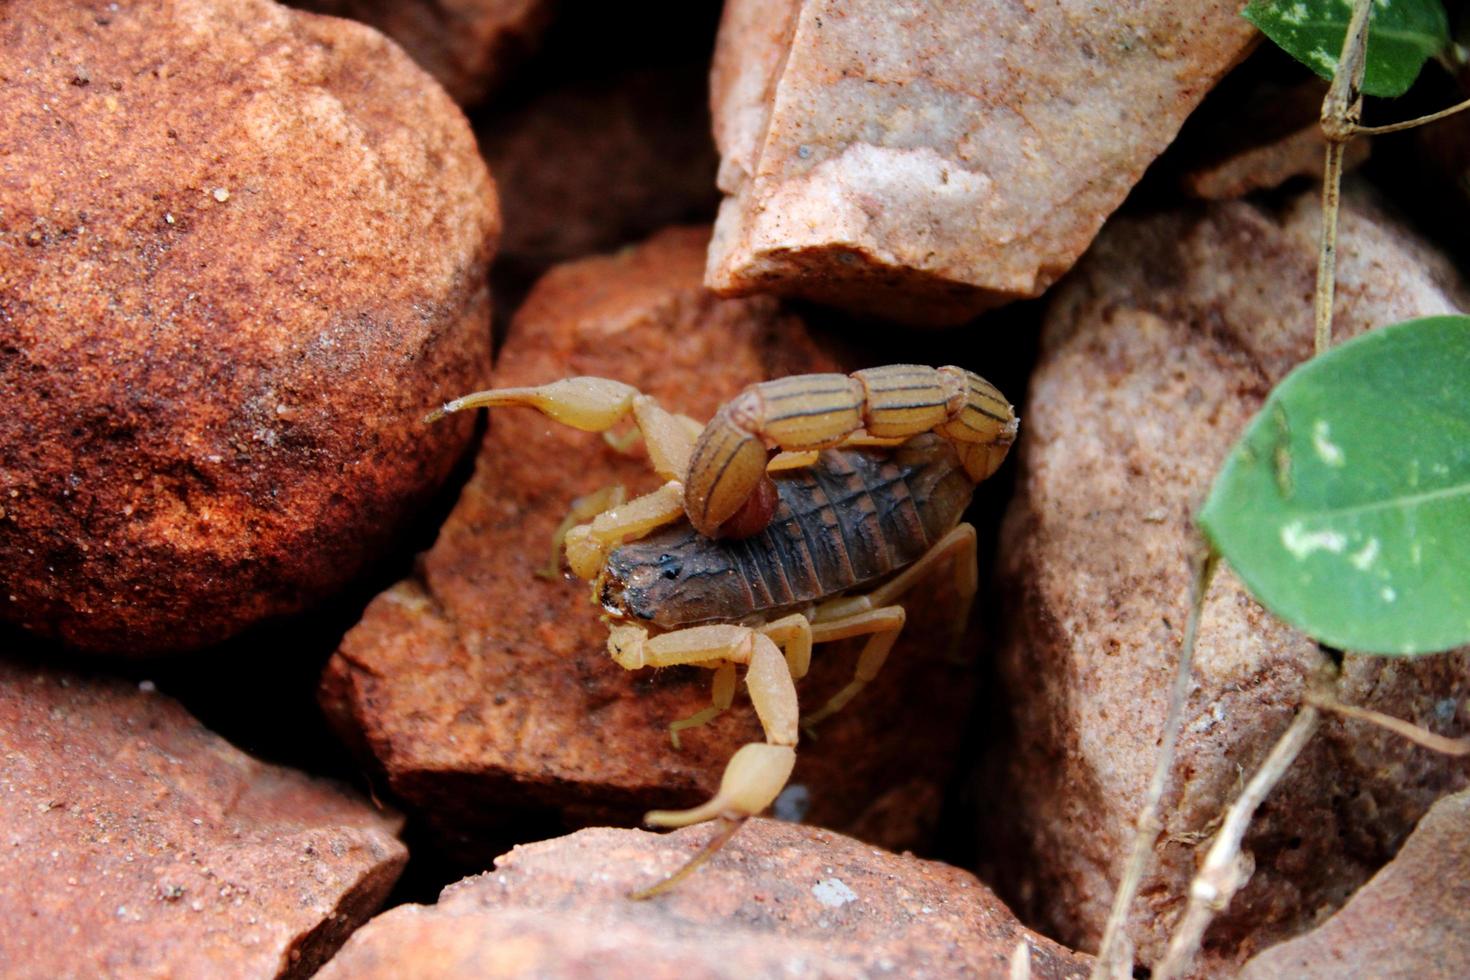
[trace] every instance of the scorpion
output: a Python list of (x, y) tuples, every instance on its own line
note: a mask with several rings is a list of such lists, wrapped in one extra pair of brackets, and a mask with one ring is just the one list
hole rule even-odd
[[(715, 853), (747, 819), (769, 808), (790, 779), (800, 730), (807, 730), (847, 705), (880, 671), (906, 620), (898, 598), (944, 562), (950, 562), (961, 602), (953, 636), (958, 643), (977, 585), (975, 530), (960, 520), (977, 484), (998, 469), (1016, 436), (1018, 421), (1011, 405), (992, 384), (964, 368), (891, 365), (852, 373), (796, 375), (751, 385), (718, 409), (707, 425), (668, 411), (632, 386), (606, 378), (574, 377), (541, 386), (493, 389), (458, 397), (427, 415), (426, 422), (469, 408), (525, 406), (579, 429), (605, 434), (629, 417), (643, 437), (652, 469), (665, 481), (659, 489), (625, 503), (604, 493), (577, 501), (557, 540), (573, 573), (588, 581), (609, 625), (608, 652), (625, 669), (689, 665), (713, 670), (711, 705), (669, 727), (676, 748), (682, 731), (710, 721), (733, 703), (739, 665), (766, 741), (744, 745), (730, 758), (715, 796), (694, 809), (648, 812), (649, 826), (673, 828), (714, 820), (718, 829), (703, 849), (669, 877), (632, 897), (647, 898), (677, 883)], [(813, 644), (867, 635), (851, 680), (810, 716), (799, 715), (795, 682), (807, 674)]]

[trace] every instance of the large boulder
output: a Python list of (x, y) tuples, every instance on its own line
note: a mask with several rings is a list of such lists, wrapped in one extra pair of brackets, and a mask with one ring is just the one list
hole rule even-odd
[[(646, 809), (695, 805), (712, 795), (727, 760), (741, 744), (763, 739), (746, 697), (708, 726), (684, 733), (682, 751), (672, 746), (667, 725), (708, 704), (710, 673), (691, 667), (629, 673), (610, 660), (606, 628), (584, 582), (542, 573), (553, 559), (551, 537), (575, 498), (618, 483), (633, 494), (658, 486), (641, 449), (624, 451), (523, 408), (494, 410), (475, 474), (416, 574), (377, 597), (327, 666), (321, 699), (337, 727), (381, 768), (394, 794), (425, 820), (440, 841), (468, 862), (488, 862), (506, 825), (535, 817), (521, 832), (545, 835), (595, 822), (637, 823)], [(676, 229), (616, 254), (558, 266), (540, 280), (513, 323), (496, 367), (498, 385), (530, 385), (581, 374), (614, 376), (700, 419), (753, 380), (838, 367), (773, 299), (719, 300), (699, 285), (708, 229)], [(938, 820), (941, 791), (951, 767), (971, 686), (969, 669), (944, 657), (954, 608), (946, 575), (909, 596), (909, 623), (881, 676), (799, 750), (793, 786), (777, 810), (899, 847), (919, 844)], [(849, 642), (819, 647), (799, 692), (804, 706), (817, 706), (851, 677), (856, 650)]]
[(697, 827), (663, 837), (632, 830), (595, 829), (519, 848), (497, 860), (495, 870), (449, 886), (434, 906), (401, 905), (362, 927), (319, 975), (323, 980), (385, 978), (597, 977), (612, 980), (674, 980), (678, 978), (949, 976), (1083, 978), (1090, 960), (1026, 930), (989, 890), (969, 873), (938, 863), (889, 854), (837, 834), (760, 819), (751, 821), (700, 871), (660, 898), (632, 901), (627, 893), (676, 868), (709, 833)]
[(396, 834), (400, 821), (334, 785), (252, 759), (207, 730), (175, 702), (144, 684), (87, 679), (68, 673), (0, 661), (0, 918), (0, 970), (9, 978), (206, 976), (223, 978), (306, 977), (381, 905), (408, 857)]
[(732, 0), (725, 6), (712, 77), (715, 135), (723, 157), (718, 182), (725, 195), (709, 256), (706, 283), (724, 296), (772, 291), (911, 322), (954, 323), (1013, 298), (1036, 296), (1068, 269), (1218, 77), (1243, 56), (1256, 35), (1233, 0), (1113, 5), (978, 3), (896, 5), (880, 0)]
[[(1186, 614), (1194, 536), (1190, 521), (1228, 449), (1276, 382), (1311, 353), (1318, 210), (1312, 191), (1271, 210), (1241, 202), (1115, 220), (1050, 305), (1028, 403), (1017, 490), (1003, 536), (1001, 571), (1010, 615), (1000, 656), (1014, 731), (1004, 748), (1006, 807), (993, 812), (990, 834), (1025, 845), (994, 859), (1011, 870), (1005, 888), (1034, 920), (1079, 949), (1096, 948), (1155, 759)], [(1259, 812), (1244, 845), (1254, 856), (1254, 876), (1206, 936), (1206, 954), (1232, 962), (1311, 925), (1384, 864), (1436, 797), (1466, 783), (1470, 768), (1361, 723), (1328, 720)], [(1290, 721), (1310, 676), (1325, 660), (1315, 643), (1264, 612), (1227, 570), (1218, 575), (1205, 606), (1179, 747), (1163, 803), (1164, 824), (1127, 931), (1143, 964), (1157, 959), (1221, 812)], [(1338, 339), (1412, 316), (1464, 309), (1465, 292), (1448, 263), (1362, 196), (1350, 194), (1342, 217), (1335, 329)], [(1346, 656), (1336, 696), (1451, 734), (1470, 723), (1457, 707), (1470, 693), (1470, 654), (1408, 659)]]
[(0, 617), (89, 650), (137, 652), (198, 647), (262, 619), (299, 611), (341, 586), (375, 557), (448, 471), (466, 443), (472, 419), (426, 430), (418, 422), (425, 405), (486, 380), (489, 342), (486, 270), (499, 228), (494, 188), (466, 123), (453, 103), (390, 42), (361, 25), (288, 10), (266, 0), (185, 0), (114, 7), (48, 0), (14, 0), (0, 13), (0, 334), (0, 595)]

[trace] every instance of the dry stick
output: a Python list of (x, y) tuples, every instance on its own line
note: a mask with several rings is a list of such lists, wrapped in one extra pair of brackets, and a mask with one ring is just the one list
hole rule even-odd
[(1395, 733), (1422, 747), (1444, 754), (1458, 757), (1470, 755), (1470, 738), (1454, 739), (1428, 731), (1407, 721), (1373, 710), (1345, 704), (1326, 694), (1309, 693), (1305, 701), (1313, 706), (1351, 718), (1368, 722)]
[(1262, 766), (1230, 808), (1200, 870), (1191, 884), (1188, 907), (1172, 938), (1164, 958), (1152, 973), (1155, 980), (1169, 980), (1182, 974), (1191, 964), (1205, 930), (1215, 913), (1225, 908), (1248, 876), (1241, 862), (1240, 846), (1247, 827), (1256, 809), (1280, 779), (1315, 730), (1320, 718), (1319, 710), (1309, 704), (1302, 707), (1290, 725), (1273, 747)]
[(1144, 804), (1138, 815), (1132, 850), (1109, 915), (1100, 947), (1091, 972), (1091, 980), (1106, 980), (1110, 977), (1130, 909), (1162, 826), (1157, 813), (1173, 761), (1180, 721), (1191, 678), (1193, 653), (1205, 598), (1219, 559), (1215, 550), (1207, 545), (1207, 550), (1197, 561), (1190, 597), (1190, 607), (1156, 761)]
[(1378, 135), (1396, 132), (1435, 122), (1470, 108), (1470, 99), (1445, 109), (1402, 122), (1370, 127), (1358, 126), (1353, 127), (1353, 133), (1357, 135)]
[(1327, 350), (1331, 342), (1332, 305), (1335, 287), (1336, 245), (1343, 149), (1356, 130), (1362, 107), (1361, 85), (1365, 67), (1367, 28), (1372, 0), (1355, 0), (1337, 69), (1321, 110), (1321, 126), (1327, 141), (1323, 178), (1322, 225), (1315, 295), (1314, 354), (1319, 355)]

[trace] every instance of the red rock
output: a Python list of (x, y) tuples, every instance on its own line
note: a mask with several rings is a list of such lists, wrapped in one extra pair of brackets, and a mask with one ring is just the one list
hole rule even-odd
[(1394, 980), (1470, 977), (1470, 836), (1470, 792), (1463, 791), (1434, 803), (1404, 844), (1398, 855), (1357, 891), (1342, 909), (1314, 930), (1256, 955), (1241, 972), (1242, 980), (1265, 980), (1288, 976), (1305, 980), (1356, 975)]
[[(378, 596), (327, 666), (321, 697), (327, 712), (348, 740), (374, 756), (396, 796), (419, 813), (465, 861), (489, 861), (498, 828), (534, 813), (536, 833), (600, 822), (636, 823), (647, 809), (691, 806), (709, 798), (736, 747), (763, 738), (745, 695), (715, 723), (685, 734), (682, 752), (672, 748), (666, 725), (707, 705), (710, 673), (692, 668), (629, 673), (606, 654), (607, 631), (583, 581), (537, 577), (551, 556), (551, 537), (572, 499), (616, 483), (637, 494), (658, 484), (642, 456), (619, 453), (596, 435), (577, 432), (524, 408), (494, 412), (476, 473), (415, 577)], [(675, 408), (703, 418), (752, 380), (835, 367), (773, 299), (718, 300), (699, 286), (706, 229), (665, 231), (639, 247), (558, 267), (541, 280), (513, 323), (496, 370), (500, 386), (535, 384), (581, 374), (610, 376), (635, 385)], [(899, 830), (906, 836), (879, 839), (902, 847), (916, 843), (939, 817), (934, 803), (952, 762), (971, 683), (969, 671), (943, 658), (950, 604), (941, 585), (912, 602), (910, 622), (879, 680), (800, 749), (794, 782), (806, 789), (812, 821), (842, 827), (863, 823), (867, 808), (882, 810), (866, 826)], [(806, 705), (818, 704), (850, 678), (856, 650), (836, 645), (820, 648), (799, 693)]]
[(1233, 1), (1197, 0), (1186, 4), (1098, 5), (1081, 12), (1058, 5), (955, 4), (897, 8), (877, 0), (736, 0), (725, 5), (712, 78), (715, 135), (722, 157), (719, 184), (725, 195), (710, 252), (706, 283), (724, 296), (773, 291), (910, 322), (953, 323), (1011, 299), (1038, 295), (1071, 266), (1210, 86), (1245, 53), (1256, 35)]
[(458, 102), (464, 106), (480, 101), (506, 74), (508, 67), (522, 60), (538, 40), (551, 16), (552, 6), (545, 0), (349, 0), (292, 0), (292, 5), (369, 24), (394, 40)]
[(706, 64), (664, 67), (583, 80), (549, 89), (510, 113), (489, 117), (479, 128), (480, 142), (502, 193), (506, 230), (496, 268), (512, 263), (523, 273), (539, 274), (554, 263), (605, 251), (640, 239), (672, 223), (709, 220), (719, 199), (713, 180), (718, 161), (710, 135), (705, 90)]
[[(1318, 213), (1313, 190), (1273, 213), (1239, 202), (1145, 218), (1117, 219), (1050, 307), (1027, 407), (1016, 496), (1003, 533), (1002, 575), (1010, 618), (1000, 657), (1015, 734), (998, 752), (1010, 773), (986, 837), (1005, 832), (1030, 846), (993, 857), (1011, 870), (1001, 894), (1016, 896), (1025, 916), (1079, 949), (1096, 949), (1152, 768), (1187, 610), (1191, 519), (1223, 457), (1274, 383), (1310, 353)], [(1333, 908), (1385, 861), (1435, 798), (1466, 783), (1470, 768), (1358, 723), (1333, 720), (1322, 729), (1259, 812), (1244, 845), (1254, 856), (1254, 876), (1205, 938), (1217, 969), (1235, 967), (1255, 950), (1308, 927), (1320, 910)], [(1265, 613), (1224, 570), (1210, 592), (1199, 634), (1194, 679), (1163, 811), (1165, 826), (1127, 931), (1143, 964), (1154, 963), (1182, 906), (1186, 887), (1222, 811), (1286, 726), (1320, 657), (1316, 644)], [(1448, 263), (1359, 195), (1349, 195), (1340, 230), (1337, 337), (1413, 316), (1461, 309), (1466, 294)], [(1337, 696), (1451, 734), (1465, 731), (1454, 707), (1470, 695), (1470, 654), (1413, 659), (1347, 656)]]
[[(1087, 976), (1089, 960), (1029, 931), (971, 874), (942, 864), (886, 853), (835, 833), (754, 819), (695, 877), (662, 896), (637, 903), (625, 895), (674, 868), (702, 843), (708, 831), (695, 827), (663, 837), (630, 830), (594, 829), (517, 849), (496, 861), (496, 870), (450, 885), (435, 906), (400, 906), (362, 927), (318, 976), (322, 978), (443, 978), (547, 976), (673, 980), (680, 977), (1024, 976), (1054, 978)], [(1029, 961), (1029, 975), (1010, 972), (1018, 955)]]
[(174, 701), (143, 687), (0, 662), (0, 921), (0, 963), (9, 978), (206, 976), (219, 977), (307, 976), (382, 902), (407, 858), (396, 836), (399, 821), (329, 783), (250, 758), (205, 729)]
[(0, 300), (0, 508), (0, 617), (89, 650), (137, 653), (210, 644), (262, 619), (297, 612), (339, 588), (382, 551), (450, 469), (470, 434), (470, 419), (426, 432), (418, 422), (423, 405), (485, 380), (489, 346), (486, 271), (498, 229), (494, 190), (464, 119), (445, 95), (394, 46), (366, 27), (284, 9), (266, 0), (194, 0), (111, 6), (50, 0), (14, 0), (0, 17)]

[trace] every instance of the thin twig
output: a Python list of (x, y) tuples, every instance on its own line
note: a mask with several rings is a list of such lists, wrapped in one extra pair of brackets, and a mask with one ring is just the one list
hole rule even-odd
[(1470, 756), (1470, 738), (1454, 739), (1428, 731), (1407, 721), (1374, 710), (1341, 703), (1328, 694), (1309, 693), (1305, 701), (1314, 706), (1346, 717), (1368, 722), (1399, 735), (1420, 746), (1444, 754), (1457, 757)]
[(1362, 108), (1361, 86), (1366, 62), (1367, 29), (1372, 0), (1354, 0), (1353, 10), (1336, 70), (1321, 110), (1321, 127), (1327, 140), (1323, 182), (1322, 225), (1314, 308), (1314, 354), (1319, 355), (1330, 347), (1333, 300), (1335, 287), (1336, 243), (1343, 150), (1356, 131)]
[(1345, 143), (1329, 140), (1326, 144), (1322, 194), (1322, 224), (1315, 294), (1314, 329), (1314, 356), (1324, 353), (1331, 345), (1332, 305), (1334, 300), (1337, 220), (1340, 207), (1340, 189)]
[(1193, 654), (1205, 598), (1219, 559), (1213, 547), (1206, 545), (1206, 551), (1197, 560), (1190, 596), (1190, 607), (1166, 714), (1162, 735), (1145, 801), (1138, 815), (1133, 846), (1106, 924), (1102, 941), (1092, 968), (1091, 980), (1105, 980), (1112, 976), (1119, 943), (1124, 933), (1128, 914), (1162, 826), (1157, 813), (1172, 765), (1180, 722), (1191, 679)]
[(1470, 108), (1470, 98), (1451, 107), (1406, 121), (1378, 126), (1353, 126), (1354, 135), (1378, 135), (1396, 132), (1432, 123)]
[(1321, 716), (1318, 709), (1308, 704), (1300, 708), (1295, 718), (1273, 747), (1263, 764), (1230, 808), (1201, 868), (1191, 883), (1188, 906), (1172, 937), (1165, 956), (1152, 973), (1155, 980), (1168, 980), (1184, 973), (1192, 962), (1204, 932), (1214, 915), (1225, 908), (1248, 876), (1242, 864), (1240, 848), (1247, 827), (1255, 811), (1281, 778), (1317, 727)]

